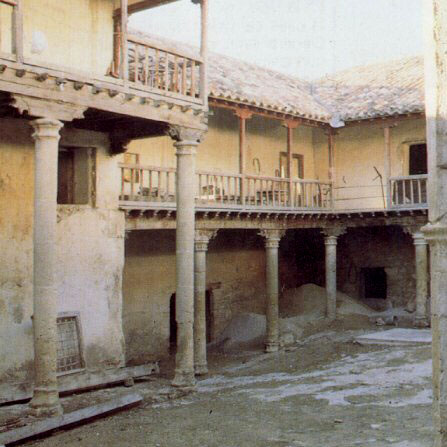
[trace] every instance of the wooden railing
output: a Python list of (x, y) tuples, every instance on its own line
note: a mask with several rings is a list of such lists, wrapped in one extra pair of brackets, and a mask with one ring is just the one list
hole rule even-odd
[(415, 175), (411, 176), (391, 177), (389, 183), (389, 194), (388, 201), (390, 204), (391, 208), (422, 208), (427, 206), (427, 175)]
[(185, 51), (182, 51), (132, 35), (127, 35), (127, 67), (120, 73), (121, 58), (122, 51), (116, 51), (112, 72), (117, 76), (123, 77), (134, 84), (154, 90), (161, 94), (169, 93), (187, 99), (200, 101), (202, 84), (200, 67), (203, 61), (200, 55), (189, 54)]
[[(332, 208), (331, 184), (314, 180), (289, 179), (202, 171), (196, 171), (195, 190), (196, 203), (198, 207), (218, 209), (299, 209), (324, 210)], [(176, 170), (172, 168), (164, 168), (131, 164), (120, 164), (121, 174), (121, 190), (120, 201), (124, 204), (131, 202), (142, 202), (140, 207), (163, 207), (175, 205), (175, 192)]]

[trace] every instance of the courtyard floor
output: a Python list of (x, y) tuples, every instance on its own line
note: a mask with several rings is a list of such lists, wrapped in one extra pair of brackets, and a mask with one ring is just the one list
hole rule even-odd
[[(171, 447), (342, 447), (358, 446), (431, 447), (433, 441), (431, 401), (431, 345), (416, 346), (362, 345), (355, 340), (356, 336), (376, 330), (376, 328), (347, 328), (339, 323), (306, 338), (297, 345), (275, 354), (263, 354), (258, 350), (230, 353), (215, 353), (210, 356), (210, 376), (199, 380), (196, 393), (158, 403), (154, 396), (169, 390), (168, 378), (157, 378), (137, 384), (132, 390), (139, 392), (146, 398), (142, 406), (70, 430), (57, 432), (44, 439), (31, 441), (25, 445), (48, 447), (94, 446)], [(113, 395), (124, 390), (115, 388), (98, 392)], [(86, 405), (94, 393), (84, 394)]]

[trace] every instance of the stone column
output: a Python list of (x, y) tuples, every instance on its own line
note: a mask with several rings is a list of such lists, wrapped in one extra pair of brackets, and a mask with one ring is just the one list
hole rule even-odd
[(285, 235), (285, 230), (271, 229), (273, 230), (261, 230), (259, 234), (265, 238), (266, 258), (266, 296), (267, 300), (266, 305), (266, 335), (265, 352), (276, 352), (279, 348), (279, 290), (278, 267), (278, 251), (280, 240)]
[(345, 228), (336, 227), (334, 228), (328, 228), (323, 230), (323, 234), (325, 235), (325, 265), (326, 287), (327, 302), (326, 311), (326, 317), (331, 320), (336, 319), (336, 307), (337, 285), (336, 267), (337, 263), (337, 240), (339, 236), (345, 233)]
[(433, 415), (435, 434), (435, 447), (442, 447), (447, 446), (447, 291), (447, 202), (445, 193), (447, 186), (447, 160), (446, 156), (447, 138), (447, 109), (446, 105), (447, 91), (447, 55), (446, 51), (447, 33), (447, 3), (443, 0), (429, 0), (424, 3), (426, 10), (426, 26), (425, 79), (425, 87), (426, 129), (428, 156), (428, 187), (429, 223), (423, 230), (424, 234), (430, 245), (431, 301), (431, 320), (432, 342), (433, 372)]
[(407, 305), (407, 309), (412, 310), (416, 310), (414, 317), (414, 327), (426, 327), (429, 325), (427, 317), (428, 280), (428, 257), (427, 248), (428, 244), (420, 227), (407, 227), (406, 231), (412, 235), (415, 248), (415, 263), (416, 285), (416, 293), (415, 300)]
[(59, 120), (41, 118), (30, 123), (34, 129), (33, 137), (35, 141), (34, 207), (33, 260), (34, 287), (33, 316), (35, 383), (33, 397), (30, 405), (37, 416), (51, 416), (61, 414), (62, 410), (59, 400), (57, 377), (57, 291), (55, 282), (57, 201), (57, 180), (59, 132), (63, 125)]
[(208, 248), (209, 241), (216, 235), (217, 231), (211, 230), (195, 230), (195, 237), (194, 277), (194, 369), (196, 375), (204, 375), (208, 373), (207, 362), (207, 354), (206, 343), (207, 339), (206, 328), (206, 255)]
[(175, 141), (177, 164), (176, 189), (176, 308), (177, 334), (177, 346), (175, 376), (172, 385), (186, 388), (195, 386), (194, 369), (194, 344), (193, 333), (194, 311), (194, 247), (195, 225), (195, 159), (196, 149), (202, 137), (203, 132), (193, 129), (173, 125), (169, 130), (169, 134)]

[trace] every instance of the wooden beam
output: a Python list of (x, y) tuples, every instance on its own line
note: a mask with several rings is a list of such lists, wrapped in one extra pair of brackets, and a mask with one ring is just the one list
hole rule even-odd
[(13, 40), (13, 49), (16, 56), (17, 62), (22, 63), (23, 61), (23, 0), (17, 0), (16, 5), (13, 10), (13, 30), (12, 34)]
[[(141, 1), (128, 5), (128, 15), (132, 14), (149, 9), (172, 3), (179, 0), (141, 0)], [(117, 8), (114, 13), (115, 16), (121, 16), (121, 8)]]
[(0, 433), (0, 444), (9, 444), (31, 438), (35, 436), (44, 434), (56, 429), (64, 427), (110, 413), (114, 411), (121, 410), (139, 405), (142, 401), (142, 397), (136, 393), (129, 393), (129, 394), (110, 400), (104, 403), (85, 408), (69, 413), (36, 422), (32, 424), (9, 431)]
[(209, 106), (208, 105), (208, 39), (208, 0), (201, 0), (201, 51), (202, 63), (200, 67), (200, 97), (202, 100), (205, 107)]
[(332, 204), (334, 207), (335, 201), (335, 187), (336, 177), (335, 154), (335, 137), (337, 133), (333, 130), (329, 130), (328, 134), (328, 166), (329, 164), (328, 175), (329, 181), (331, 182), (332, 188)]
[(328, 129), (330, 128), (329, 124), (323, 122), (310, 119), (297, 117), (289, 113), (287, 113), (265, 109), (247, 104), (240, 103), (231, 100), (218, 98), (210, 96), (209, 101), (210, 106), (231, 110), (234, 112), (237, 110), (245, 110), (249, 111), (253, 114), (271, 119), (283, 121), (287, 120), (294, 121), (301, 125), (318, 128)]
[(350, 127), (365, 126), (378, 125), (382, 126), (387, 125), (392, 127), (400, 122), (405, 121), (417, 119), (424, 119), (426, 115), (422, 112), (416, 112), (414, 113), (410, 113), (399, 115), (393, 116), (389, 116), (373, 118), (358, 120), (346, 121), (344, 127)]
[(120, 64), (120, 75), (123, 80), (128, 81), (128, 63), (129, 62), (128, 55), (128, 42), (127, 38), (128, 16), (128, 0), (120, 0), (121, 3), (120, 26), (121, 31), (120, 36), (121, 51)]

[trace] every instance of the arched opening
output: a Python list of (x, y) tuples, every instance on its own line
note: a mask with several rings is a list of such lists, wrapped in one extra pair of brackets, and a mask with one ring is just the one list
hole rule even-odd
[(175, 293), (170, 296), (169, 317), (170, 322), (169, 326), (170, 330), (169, 335), (169, 350), (170, 354), (174, 354), (176, 352), (177, 340), (177, 332), (176, 309), (176, 295)]

